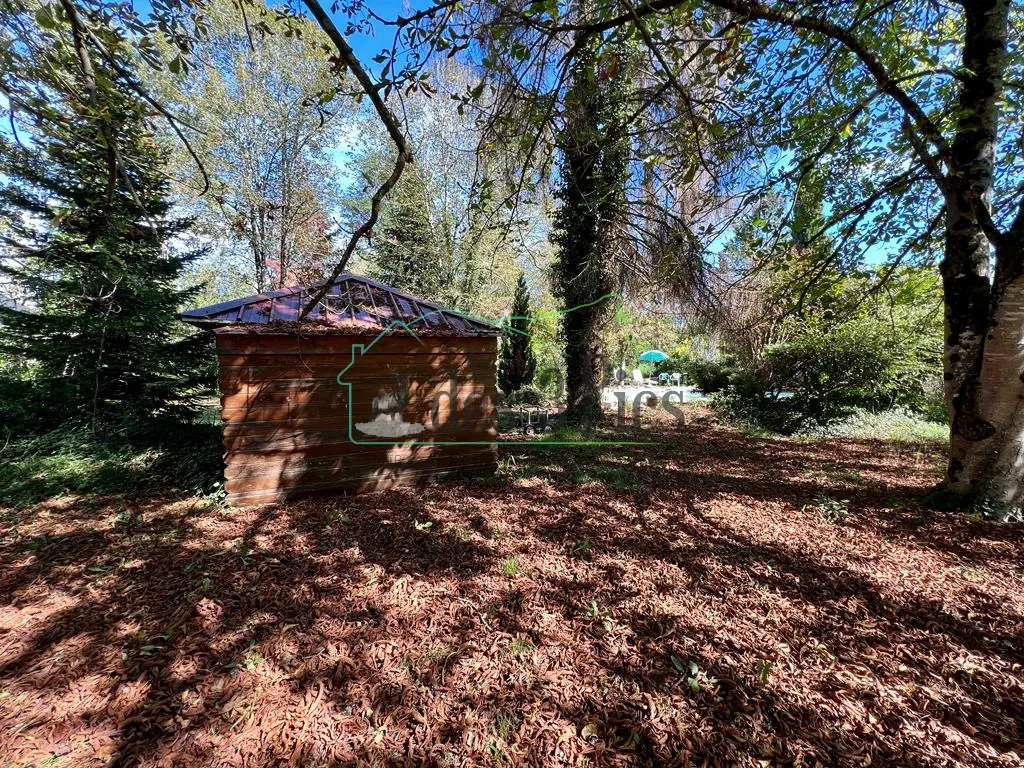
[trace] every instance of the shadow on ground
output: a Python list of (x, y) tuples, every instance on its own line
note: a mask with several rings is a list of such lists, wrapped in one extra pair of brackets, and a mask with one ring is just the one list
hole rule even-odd
[(0, 557), (0, 752), (13, 764), (94, 765), (548, 765), (822, 764), (1013, 765), (1020, 759), (1024, 719), (1024, 580), (1021, 530), (924, 511), (916, 500), (935, 474), (930, 452), (855, 441), (816, 443), (751, 438), (728, 430), (691, 427), (653, 434), (656, 444), (636, 446), (514, 446), (504, 449), (500, 477), (354, 498), (326, 498), (236, 511), (174, 494), (86, 499), (67, 497), (4, 513)]

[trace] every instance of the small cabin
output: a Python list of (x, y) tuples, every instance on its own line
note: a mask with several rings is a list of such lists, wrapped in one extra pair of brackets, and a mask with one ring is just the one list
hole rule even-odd
[(333, 281), (328, 292), (300, 323), (299, 312), (322, 283), (268, 292), (185, 312), (180, 319), (215, 333), (225, 457), (225, 488), (229, 502), (236, 505), (262, 504), (296, 496), (329, 491), (373, 491), (422, 483), (449, 473), (490, 474), (496, 469), (496, 356), (501, 328), (361, 276), (345, 274)]

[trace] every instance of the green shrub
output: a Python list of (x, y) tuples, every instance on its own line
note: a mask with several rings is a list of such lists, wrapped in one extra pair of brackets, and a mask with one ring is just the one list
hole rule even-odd
[(717, 391), (716, 405), (727, 418), (785, 434), (790, 434), (813, 427), (823, 427), (852, 413), (855, 408), (883, 408), (895, 401), (895, 349), (881, 322), (867, 319), (850, 322), (825, 330), (813, 326), (802, 328), (790, 341), (766, 347), (761, 362), (727, 371), (728, 384)]
[(45, 390), (33, 379), (0, 378), (0, 423), (8, 434), (17, 435), (37, 434), (55, 427), (59, 424), (59, 410), (52, 407), (47, 407), (53, 393), (53, 389)]
[(715, 359), (696, 358), (688, 360), (684, 368), (689, 383), (705, 394), (711, 394), (723, 391), (730, 383), (730, 376), (737, 372), (735, 360), (729, 356)]
[(549, 402), (547, 395), (535, 386), (525, 386), (512, 394), (509, 398), (509, 404), (516, 405), (543, 406)]
[(565, 377), (562, 368), (552, 366), (548, 366), (539, 370), (534, 377), (533, 386), (542, 392), (550, 401), (554, 402), (560, 397), (564, 397), (564, 385)]

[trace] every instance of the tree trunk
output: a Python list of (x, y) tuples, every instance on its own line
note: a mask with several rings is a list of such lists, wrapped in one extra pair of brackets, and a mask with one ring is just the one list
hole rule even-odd
[(564, 330), (566, 345), (565, 355), (567, 366), (567, 408), (565, 417), (566, 423), (585, 426), (599, 423), (603, 416), (601, 397), (601, 381), (604, 353), (602, 345), (602, 319), (604, 304), (578, 308), (564, 315)]
[[(950, 422), (950, 454), (945, 485), (964, 505), (979, 501), (989, 503), (999, 515), (1019, 514), (1024, 486), (1024, 456), (1022, 450), (1024, 423), (1024, 287), (1021, 244), (1013, 233), (997, 237), (984, 229), (981, 219), (991, 194), (1006, 57), (1009, 0), (982, 0), (964, 5), (965, 25), (962, 80), (948, 187), (944, 190), (946, 222), (944, 258), (941, 267), (944, 289), (946, 332), (944, 363), (945, 394)], [(994, 242), (994, 279), (990, 279), (989, 266)]]
[(1000, 267), (1018, 265), (1003, 282), (998, 271), (979, 373), (963, 380), (957, 388), (962, 395), (958, 401), (951, 401), (951, 422), (950, 459), (947, 477), (947, 488), (964, 501), (979, 502), (997, 516), (1007, 519), (1021, 516), (1024, 509), (1024, 278), (1020, 271), (1021, 249), (1019, 243), (1007, 243), (996, 256)]

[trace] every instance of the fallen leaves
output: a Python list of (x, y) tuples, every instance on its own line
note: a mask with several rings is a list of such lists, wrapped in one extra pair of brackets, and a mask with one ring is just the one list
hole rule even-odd
[[(347, 499), (343, 520), (329, 497), (256, 510), (197, 509), (190, 501), (153, 497), (133, 530), (117, 525), (118, 501), (50, 504), (8, 514), (17, 518), (0, 539), (0, 754), (16, 764), (42, 763), (55, 756), (73, 765), (340, 765), (813, 765), (1016, 766), (1024, 748), (1024, 584), (1021, 530), (924, 511), (915, 499), (935, 479), (928, 461), (876, 443), (765, 440), (693, 425), (655, 445), (604, 448), (511, 446), (511, 482), (501, 487), (470, 481)], [(872, 483), (844, 483), (854, 472)]]

